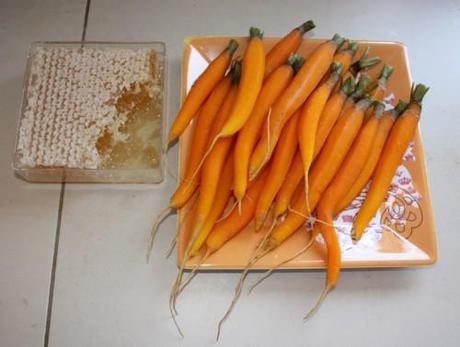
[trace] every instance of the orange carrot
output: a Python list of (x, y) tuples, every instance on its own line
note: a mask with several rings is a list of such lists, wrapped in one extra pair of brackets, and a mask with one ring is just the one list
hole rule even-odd
[[(210, 151), (204, 162), (201, 172), (200, 186), (200, 190), (197, 202), (197, 206), (194, 219), (192, 235), (196, 235), (203, 226), (210, 211), (215, 195), (220, 175), (223, 167), (234, 142), (234, 136), (218, 139), (218, 140)], [(237, 90), (236, 84), (233, 84), (227, 99), (224, 103), (221, 113), (214, 123), (216, 132), (220, 131), (218, 126), (225, 123), (229, 116), (234, 102), (236, 102)]]
[(377, 133), (372, 144), (369, 156), (359, 175), (345, 196), (338, 203), (334, 210), (334, 216), (347, 207), (362, 190), (370, 179), (374, 171), (388, 135), (397, 116), (404, 111), (408, 104), (401, 100), (400, 100), (395, 108), (389, 111), (385, 112), (379, 122)]
[(233, 165), (234, 161), (233, 158), (229, 158), (225, 164), (224, 168), (220, 177), (216, 193), (212, 206), (205, 223), (194, 241), (190, 251), (190, 255), (193, 256), (202, 246), (205, 242), (209, 234), (213, 228), (217, 220), (221, 216), (231, 197), (233, 177)]
[(231, 40), (226, 48), (217, 58), (212, 61), (206, 69), (194, 83), (188, 94), (171, 127), (168, 137), (168, 143), (170, 144), (182, 134), (202, 104), (206, 99), (223, 76), (227, 68), (231, 61), (233, 54), (239, 45), (235, 40)]
[(316, 158), (323, 146), (331, 130), (338, 118), (340, 114), (344, 104), (348, 96), (353, 92), (355, 87), (354, 82), (352, 78), (348, 78), (342, 85), (340, 89), (330, 97), (326, 104), (319, 120), (318, 127), (316, 134), (313, 158), (314, 160)]
[(198, 115), (190, 148), (191, 148), (187, 163), (186, 172), (174, 194), (171, 198), (169, 206), (173, 208), (180, 208), (188, 201), (195, 191), (198, 186), (199, 178), (199, 171), (193, 180), (192, 176), (196, 169), (206, 149), (206, 146), (209, 140), (213, 121), (218, 114), (231, 86), (232, 73), (220, 81), (204, 104), (201, 111)]
[(260, 226), (264, 223), (271, 205), (283, 182), (296, 151), (298, 141), (295, 135), (297, 130), (297, 126), (300, 112), (297, 112), (288, 122), (282, 132), (274, 153), (269, 173), (264, 185), (264, 187), (256, 206), (255, 217), (255, 229), (259, 230)]
[(267, 176), (268, 170), (265, 170), (254, 182), (248, 190), (247, 197), (243, 199), (241, 209), (241, 215), (235, 208), (230, 215), (220, 222), (216, 224), (206, 240), (207, 252), (213, 253), (222, 247), (225, 243), (248, 225), (253, 218), (257, 202), (261, 193)]
[(313, 21), (309, 20), (293, 30), (286, 35), (276, 43), (271, 50), (267, 53), (266, 57), (266, 61), (264, 77), (266, 78), (281, 65), (285, 62), (292, 53), (296, 52), (302, 42), (303, 36), (305, 33), (316, 27)]
[(333, 59), (334, 62), (342, 64), (342, 70), (341, 75), (343, 76), (349, 69), (352, 63), (352, 60), (358, 48), (358, 43), (356, 42), (349, 42), (349, 44), (347, 48), (341, 50), (336, 53)]
[(274, 214), (275, 218), (279, 217), (286, 212), (290, 203), (299, 184), (304, 176), (302, 158), (299, 150), (298, 149), (295, 155), (290, 166), (283, 183), (276, 197), (274, 210)]
[(341, 262), (341, 250), (333, 223), (333, 220), (330, 214), (323, 214), (321, 208), (318, 212), (318, 218), (322, 222), (317, 224), (313, 230), (313, 234), (320, 232), (325, 242), (327, 256), (326, 261), (326, 265), (327, 271), (325, 287), (315, 305), (303, 319), (306, 320), (313, 316), (313, 314), (317, 311), (329, 292), (330, 292), (337, 282), (340, 274)]
[[(385, 64), (381, 72), (379, 77), (374, 86), (369, 86), (371, 90), (370, 94), (375, 100), (383, 101), (387, 88), (387, 82), (392, 73), (394, 69), (391, 65)], [(371, 106), (366, 112), (365, 119), (369, 118), (373, 113), (373, 107)]]
[(316, 136), (319, 120), (331, 92), (339, 78), (342, 70), (342, 64), (333, 62), (331, 66), (331, 70), (332, 72), (329, 79), (314, 91), (313, 93), (306, 102), (299, 119), (299, 124), (297, 128), (297, 133), (300, 151), (302, 156), (302, 160), (304, 169), (305, 185), (305, 196), (308, 197), (308, 174), (313, 158)]
[(242, 200), (247, 188), (249, 159), (255, 144), (260, 136), (261, 129), (269, 109), (273, 103), (286, 87), (293, 77), (295, 72), (303, 64), (303, 58), (298, 55), (291, 55), (286, 63), (278, 67), (265, 81), (250, 117), (248, 121), (239, 133), (235, 146), (234, 183), (234, 194), (238, 201)]
[(396, 121), (391, 130), (374, 173), (373, 179), (365, 200), (358, 213), (353, 225), (354, 232), (353, 237), (359, 241), (364, 230), (382, 203), (391, 184), (395, 172), (400, 163), (405, 152), (416, 131), (421, 111), (421, 102), (428, 89), (424, 84), (419, 84), (412, 89), (411, 96), (411, 101), (408, 107), (400, 117)]
[(228, 156), (234, 141), (234, 136), (220, 139), (218, 141), (205, 161), (202, 170), (199, 196), (197, 202), (197, 206), (194, 219), (192, 235), (196, 235), (201, 230), (212, 207), (215, 196), (218, 186), (219, 179), (226, 160), (229, 160)]
[(265, 55), (262, 41), (263, 33), (260, 29), (251, 27), (250, 30), (250, 39), (242, 61), (241, 74), (237, 97), (234, 104), (230, 115), (226, 123), (221, 130), (218, 136), (221, 137), (230, 136), (236, 133), (244, 126), (252, 111), (262, 86), (265, 66)]
[[(341, 76), (343, 76), (349, 69), (351, 65), (352, 61), (357, 49), (358, 49), (358, 45), (357, 42), (349, 42), (347, 48), (338, 50), (334, 56), (333, 61), (333, 62), (340, 63), (342, 66)], [(322, 84), (328, 80), (330, 76), (331, 72), (331, 71), (327, 73), (326, 73), (322, 80), (320, 84)]]
[(322, 44), (308, 57), (303, 65), (290, 84), (274, 105), (270, 116), (267, 120), (268, 132), (264, 132), (255, 149), (250, 161), (250, 176), (254, 176), (265, 164), (269, 159), (279, 138), (282, 129), (286, 123), (296, 110), (301, 106), (316, 87), (332, 62), (334, 54), (338, 46), (342, 44), (343, 38), (336, 34), (333, 39)]

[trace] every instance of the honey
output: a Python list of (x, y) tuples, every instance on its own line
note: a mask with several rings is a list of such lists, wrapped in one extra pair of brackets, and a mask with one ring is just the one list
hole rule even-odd
[[(84, 46), (73, 44), (39, 44), (33, 47), (30, 56), (16, 150), (15, 166), (17, 174), (28, 179), (35, 168), (42, 170), (38, 181), (46, 181), (46, 168), (50, 174), (56, 176), (56, 169), (67, 170), (66, 181), (74, 181), (129, 182), (158, 181), (162, 177), (161, 166), (162, 121), (164, 98), (164, 57), (154, 49), (147, 46), (132, 45), (88, 44)], [(101, 170), (108, 170), (106, 175)], [(157, 170), (150, 172), (141, 170)]]

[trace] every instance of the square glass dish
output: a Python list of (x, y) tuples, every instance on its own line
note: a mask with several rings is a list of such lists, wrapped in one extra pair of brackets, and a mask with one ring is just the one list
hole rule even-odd
[[(430, 194), (426, 174), (424, 154), (420, 132), (418, 131), (395, 175), (386, 199), (368, 227), (362, 239), (358, 243), (353, 242), (350, 235), (353, 219), (362, 202), (367, 188), (334, 220), (342, 250), (342, 268), (404, 267), (433, 264), (437, 258), (437, 243)], [(355, 57), (360, 57), (366, 46), (370, 47), (370, 56), (379, 56), (383, 61), (368, 72), (374, 79), (386, 62), (396, 68), (388, 82), (389, 95), (385, 100), (392, 104), (400, 98), (408, 100), (412, 83), (406, 46), (397, 42), (358, 41), (360, 47)], [(182, 66), (182, 99), (186, 94), (194, 81), (206, 67), (227, 45), (230, 37), (194, 37), (185, 39)], [(254, 233), (252, 223), (199, 266), (201, 270), (244, 269), (250, 256), (265, 232)], [(267, 269), (289, 258), (303, 248), (310, 238), (310, 233), (306, 227), (302, 227), (279, 247), (255, 263), (254, 269)], [(319, 235), (311, 248), (293, 260), (283, 265), (280, 269), (309, 269), (325, 267), (325, 254), (322, 239)], [(177, 252), (178, 264), (183, 258), (192, 225), (194, 198), (178, 212), (177, 227), (180, 231)], [(179, 178), (184, 174), (192, 130), (190, 126), (180, 139), (179, 148)], [(303, 41), (298, 53), (306, 56), (325, 39), (308, 39)], [(200, 262), (202, 254), (191, 259), (185, 264), (185, 268), (190, 269)], [(248, 38), (237, 39), (240, 46), (234, 56), (241, 56)], [(277, 39), (273, 38), (263, 38), (266, 52), (273, 46)], [(267, 220), (265, 230), (271, 225), (272, 221)]]
[(158, 183), (164, 179), (164, 164), (163, 141), (166, 98), (165, 89), (166, 56), (164, 42), (36, 42), (31, 45), (27, 60), (21, 109), (13, 162), (13, 167), (16, 175), (29, 182), (64, 182), (125, 183)]

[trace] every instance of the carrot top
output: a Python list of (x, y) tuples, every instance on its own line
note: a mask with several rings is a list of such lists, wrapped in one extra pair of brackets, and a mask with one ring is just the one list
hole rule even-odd
[(290, 55), (286, 63), (291, 66), (295, 73), (297, 73), (302, 66), (305, 60), (304, 57), (299, 54), (294, 53)]
[(385, 64), (379, 76), (379, 80), (386, 80), (390, 77), (394, 70), (394, 68), (392, 65), (386, 64)]
[(350, 41), (347, 48), (348, 49), (354, 54), (357, 50), (359, 45), (356, 41)]
[(371, 80), (369, 76), (367, 75), (361, 75), (361, 76), (357, 85), (356, 86), (355, 90), (351, 93), (350, 97), (354, 100), (358, 100), (359, 99), (365, 95), (369, 84), (370, 84)]
[(331, 41), (335, 42), (335, 43), (337, 47), (336, 51), (337, 50), (341, 48), (340, 47), (344, 44), (345, 40), (346, 39), (339, 34), (337, 33), (332, 37)]
[(241, 74), (241, 60), (235, 60), (232, 65), (230, 70), (229, 73), (231, 76), (233, 85), (234, 84), (238, 84)]
[(311, 20), (307, 20), (309, 21), (305, 22), (296, 28), (296, 29), (300, 31), (302, 35), (311, 30), (315, 28), (316, 27), (313, 21)]
[(260, 29), (255, 27), (250, 27), (249, 33), (250, 38), (259, 37), (257, 38), (262, 39), (263, 37), (264, 32)]
[(228, 44), (225, 50), (230, 54), (233, 54), (235, 52), (239, 45), (237, 41), (233, 39), (231, 39)]
[(353, 78), (351, 77), (349, 77), (343, 82), (340, 88), (340, 89), (344, 94), (348, 96), (350, 95), (354, 92), (356, 88), (356, 84)]
[(352, 75), (356, 76), (357, 73), (362, 70), (367, 69), (381, 62), (381, 60), (378, 56), (372, 57), (368, 57), (370, 49), (371, 48), (367, 47), (360, 58), (355, 62), (351, 65), (349, 70)]
[(413, 84), (411, 90), (411, 96), (410, 103), (414, 103), (421, 107), (422, 105), (422, 101), (425, 95), (428, 91), (429, 89), (430, 88), (422, 84), (416, 84), (418, 85)]
[(334, 75), (335, 78), (339, 78), (338, 77), (341, 73), (343, 69), (343, 65), (341, 63), (333, 62), (332, 61), (330, 68), (331, 74)]
[(397, 104), (394, 108), (395, 113), (398, 115), (402, 114), (404, 112), (408, 105), (408, 103), (403, 100), (399, 100)]

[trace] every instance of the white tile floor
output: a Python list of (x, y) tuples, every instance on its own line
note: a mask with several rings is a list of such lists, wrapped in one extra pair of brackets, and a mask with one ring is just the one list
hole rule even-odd
[[(313, 18), (318, 26), (314, 36), (327, 38), (336, 31), (350, 37), (402, 41), (408, 45), (413, 78), (432, 87), (425, 104), (422, 125), (438, 233), (440, 260), (434, 267), (413, 270), (348, 271), (343, 274), (339, 285), (315, 318), (304, 326), (300, 318), (319, 292), (323, 283), (323, 274), (319, 272), (299, 272), (277, 273), (249, 297), (244, 296), (224, 328), (221, 345), (230, 346), (324, 346), (344, 345), (405, 346), (439, 345), (452, 346), (460, 344), (456, 329), (460, 315), (460, 298), (457, 293), (460, 280), (456, 267), (460, 244), (457, 230), (460, 223), (458, 212), (460, 150), (458, 100), (460, 5), (458, 1), (381, 2), (370, 5), (366, 1), (317, 3), (302, 1), (285, 2), (239, 1), (226, 2), (198, 1), (113, 1), (91, 0), (86, 40), (160, 40), (166, 42), (169, 60), (169, 116), (173, 115), (178, 105), (179, 67), (183, 37), (190, 34), (244, 34), (250, 25), (261, 26), (270, 36), (280, 35), (306, 18)], [(175, 260), (162, 257), (174, 231), (174, 217), (163, 224), (151, 266), (144, 263), (144, 254), (149, 226), (155, 213), (165, 204), (176, 182), (169, 177), (160, 186), (118, 185), (67, 185), (64, 199), (61, 234), (50, 328), (49, 346), (173, 346), (180, 342), (169, 317), (167, 303), (170, 285), (175, 275)], [(60, 185), (30, 185), (13, 178), (9, 162), (20, 100), (22, 77), (27, 47), (32, 40), (79, 40), (82, 31), (85, 1), (49, 1), (9, 2), (0, 4), (0, 99), (2, 107), (1, 127), (0, 200), (0, 346), (38, 346), (43, 344)], [(186, 337), (180, 344), (197, 346), (212, 345), (215, 325), (229, 301), (238, 274), (234, 273), (200, 274), (179, 301), (180, 317)], [(174, 173), (177, 153), (174, 148), (169, 154), (169, 165)]]

